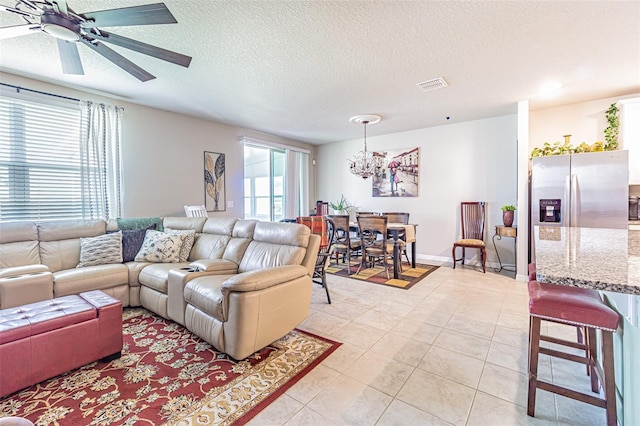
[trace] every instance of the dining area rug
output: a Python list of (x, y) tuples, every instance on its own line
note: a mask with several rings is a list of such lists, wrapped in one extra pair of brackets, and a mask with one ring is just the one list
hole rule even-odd
[(389, 280), (382, 265), (377, 265), (372, 268), (362, 268), (358, 274), (355, 273), (360, 265), (360, 259), (351, 260), (351, 275), (349, 275), (346, 260), (336, 264), (333, 260), (326, 269), (326, 272), (335, 275), (372, 283), (404, 289), (409, 289), (421, 280), (439, 268), (438, 266), (417, 263), (415, 268), (403, 263), (402, 266), (402, 272), (397, 279), (393, 279), (392, 264), (389, 269)]
[(37, 425), (130, 425), (137, 424), (160, 425), (243, 425), (308, 373), (342, 344), (297, 329), (245, 359), (238, 361), (218, 351), (183, 327), (141, 308), (126, 308), (123, 312), (123, 327), (124, 345), (121, 358), (108, 362), (94, 362), (0, 399), (0, 418), (12, 416), (25, 417)]

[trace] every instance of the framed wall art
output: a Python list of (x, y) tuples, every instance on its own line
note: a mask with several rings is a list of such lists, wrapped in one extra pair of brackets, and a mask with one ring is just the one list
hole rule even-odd
[(382, 166), (372, 178), (372, 197), (417, 197), (419, 186), (419, 147), (414, 148), (373, 152), (375, 156), (382, 157)]
[(218, 212), (226, 210), (225, 177), (225, 154), (204, 151), (204, 174), (205, 196), (205, 202), (206, 210), (210, 212)]

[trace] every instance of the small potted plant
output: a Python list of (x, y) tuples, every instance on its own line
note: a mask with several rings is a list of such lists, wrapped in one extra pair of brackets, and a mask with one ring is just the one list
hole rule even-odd
[(500, 208), (503, 212), (503, 222), (504, 226), (509, 227), (513, 226), (514, 216), (514, 212), (517, 208), (513, 205), (505, 205)]
[(334, 213), (339, 214), (349, 214), (349, 208), (351, 208), (352, 207), (345, 198), (343, 194), (342, 194), (340, 199), (337, 203), (329, 202), (329, 206), (334, 210)]

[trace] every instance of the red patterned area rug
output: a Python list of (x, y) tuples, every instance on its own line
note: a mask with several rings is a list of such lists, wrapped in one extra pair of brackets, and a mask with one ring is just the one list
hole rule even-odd
[(406, 264), (402, 263), (402, 271), (398, 278), (394, 279), (392, 273), (392, 269), (391, 265), (388, 279), (386, 273), (382, 266), (377, 265), (373, 268), (362, 268), (358, 274), (356, 273), (360, 264), (360, 259), (351, 260), (351, 275), (349, 275), (346, 261), (336, 264), (332, 262), (326, 270), (329, 273), (363, 281), (405, 289), (409, 289), (421, 280), (439, 268), (439, 266), (428, 265), (424, 264), (417, 264), (415, 269)]
[(123, 318), (124, 347), (121, 358), (110, 362), (95, 362), (6, 397), (0, 400), (0, 417), (13, 416), (26, 417), (37, 425), (243, 425), (311, 370), (341, 344), (302, 331), (296, 330), (242, 361), (237, 361), (216, 350), (183, 327), (140, 308), (124, 309)]

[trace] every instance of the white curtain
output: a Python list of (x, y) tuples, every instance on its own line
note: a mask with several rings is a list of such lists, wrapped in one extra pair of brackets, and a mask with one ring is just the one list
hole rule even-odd
[(97, 104), (90, 101), (82, 101), (82, 119), (80, 148), (81, 156), (82, 190), (83, 210), (86, 218), (100, 218), (111, 219), (120, 217), (122, 213), (122, 175), (121, 152), (121, 127), (123, 108), (101, 104)]

